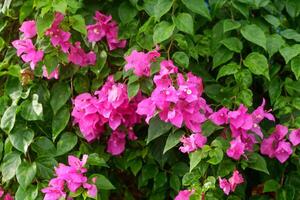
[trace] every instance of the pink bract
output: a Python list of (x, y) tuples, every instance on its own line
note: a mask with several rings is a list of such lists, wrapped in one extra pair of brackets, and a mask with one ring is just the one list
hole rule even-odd
[(35, 37), (37, 33), (36, 24), (37, 23), (33, 20), (29, 20), (31, 21), (24, 21), (19, 29), (19, 30), (24, 33), (23, 34), (25, 39), (29, 39)]

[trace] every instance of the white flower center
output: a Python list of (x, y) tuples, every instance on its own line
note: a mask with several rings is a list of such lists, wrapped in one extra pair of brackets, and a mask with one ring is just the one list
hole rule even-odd
[(189, 88), (186, 92), (188, 95), (192, 94), (192, 92)]

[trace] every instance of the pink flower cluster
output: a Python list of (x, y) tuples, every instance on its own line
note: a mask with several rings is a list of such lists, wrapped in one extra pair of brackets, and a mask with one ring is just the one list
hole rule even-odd
[(23, 61), (30, 64), (31, 69), (34, 70), (35, 66), (39, 62), (43, 59), (44, 53), (42, 50), (36, 50), (36, 49), (32, 42), (32, 38), (36, 36), (37, 34), (36, 24), (34, 20), (30, 20), (32, 21), (27, 21), (23, 22), (23, 23), (19, 30), (23, 33), (22, 38), (18, 40), (13, 41), (12, 44), (17, 50), (17, 55), (22, 58)]
[[(78, 41), (73, 44), (70, 41), (71, 37), (71, 33), (63, 30), (60, 26), (64, 19), (64, 15), (62, 13), (56, 12), (53, 22), (50, 28), (45, 31), (45, 35), (49, 37), (51, 42), (52, 46), (60, 48), (62, 52), (67, 54), (69, 62), (79, 66), (83, 67), (91, 65), (95, 65), (96, 61), (96, 54), (92, 51), (86, 53)], [(36, 21), (32, 20), (29, 21), (25, 21), (19, 29), (23, 34), (21, 39), (13, 41), (12, 44), (17, 50), (17, 55), (21, 57), (24, 62), (29, 63), (32, 70), (34, 70), (38, 62), (42, 61), (44, 56), (44, 50), (36, 50), (35, 46), (33, 45), (32, 38), (37, 35)], [(95, 41), (100, 41), (105, 35), (107, 40), (110, 50), (113, 50), (117, 48), (124, 48), (126, 44), (126, 40), (118, 41), (118, 27), (116, 22), (112, 20), (112, 16), (107, 16), (97, 11), (94, 18), (97, 22), (96, 24), (87, 26), (88, 35), (88, 39), (90, 42)], [(59, 65), (50, 73), (48, 73), (46, 66), (42, 66), (43, 72), (43, 76), (49, 79), (58, 79), (59, 75)]]
[[(275, 158), (274, 157), (282, 163), (284, 163), (289, 157), (293, 152), (291, 144), (287, 141), (286, 142), (285, 136), (286, 136), (288, 132), (288, 128), (282, 125), (276, 125), (275, 129), (271, 136), (263, 140), (261, 144), (260, 151), (262, 154), (267, 155), (271, 158)], [(298, 137), (296, 133), (300, 131), (299, 130), (294, 130), (290, 135), (290, 141), (294, 144), (299, 144), (300, 138), (298, 133)]]
[(100, 90), (96, 91), (94, 96), (88, 93), (81, 94), (75, 98), (73, 102), (74, 106), (72, 113), (75, 124), (79, 124), (79, 127), (83, 135), (89, 142), (99, 138), (105, 129), (106, 123), (113, 131), (109, 138), (107, 151), (113, 155), (118, 155), (124, 152), (126, 140), (126, 132), (130, 140), (134, 140), (137, 139), (133, 131), (132, 127), (141, 121), (141, 117), (135, 113), (138, 104), (142, 99), (141, 93), (129, 101), (127, 94), (127, 86), (124, 84), (114, 82), (113, 76), (109, 76), (106, 82)]
[(241, 174), (236, 170), (232, 173), (234, 174), (228, 180), (224, 178), (223, 180), (220, 176), (219, 179), (219, 185), (220, 187), (226, 195), (229, 195), (230, 192), (234, 192), (237, 186), (242, 183), (244, 182), (244, 180)]
[(212, 111), (201, 96), (203, 91), (202, 79), (190, 73), (185, 76), (177, 71), (178, 70), (171, 60), (165, 60), (160, 63), (161, 68), (159, 74), (154, 76), (154, 82), (156, 86), (149, 98), (145, 99), (138, 104), (137, 114), (146, 115), (146, 122), (149, 123), (149, 120), (158, 113), (161, 120), (168, 122), (179, 128), (183, 126), (183, 122), (193, 133), (201, 133), (201, 125), (207, 118), (207, 117)]
[(253, 145), (258, 142), (256, 141), (255, 134), (262, 138), (263, 138), (263, 134), (259, 125), (259, 124), (263, 119), (267, 118), (268, 120), (275, 121), (274, 116), (267, 111), (264, 110), (265, 100), (263, 100), (262, 104), (250, 114), (246, 112), (248, 110), (245, 106), (241, 104), (239, 108), (234, 111), (230, 111), (226, 108), (222, 108), (209, 116), (209, 119), (217, 125), (229, 124), (233, 139), (230, 143), (230, 147), (227, 151), (227, 155), (235, 160), (239, 160), (242, 155), (247, 151), (253, 151)]
[(6, 193), (6, 195), (4, 190), (1, 186), (0, 188), (0, 198), (3, 197), (3, 200), (14, 200), (14, 196), (13, 198), (10, 193)]
[(126, 45), (126, 40), (119, 40), (118, 37), (118, 27), (116, 22), (112, 20), (112, 19), (111, 15), (107, 16), (98, 11), (96, 11), (94, 18), (96, 22), (95, 24), (89, 25), (88, 24), (87, 29), (88, 35), (87, 33), (88, 41), (91, 42), (97, 42), (101, 40), (102, 40), (105, 36), (110, 50), (113, 50), (117, 48), (124, 48)]
[(175, 200), (189, 200), (191, 195), (194, 193), (194, 190), (181, 190), (174, 199)]
[(92, 51), (88, 52), (90, 53), (85, 53), (85, 51), (81, 48), (80, 43), (81, 42), (75, 42), (74, 46), (70, 43), (71, 33), (67, 32), (60, 28), (60, 24), (61, 24), (64, 18), (64, 15), (62, 13), (56, 12), (54, 20), (50, 28), (46, 30), (45, 35), (50, 37), (51, 44), (55, 47), (59, 47), (60, 48), (62, 52), (67, 53), (68, 57), (68, 61), (76, 65), (83, 67), (90, 65), (95, 65), (96, 61), (96, 54)]
[(157, 57), (160, 57), (160, 53), (156, 50), (158, 50), (158, 48), (154, 50), (146, 53), (142, 52), (139, 52), (135, 50), (132, 51), (131, 54), (125, 57), (126, 63), (126, 64), (124, 67), (125, 71), (127, 71), (131, 69), (133, 69), (134, 74), (140, 77), (143, 76), (149, 77), (151, 72), (150, 70), (152, 62), (154, 62)]
[[(87, 163), (88, 156), (84, 154), (82, 160), (80, 160), (76, 157), (72, 156), (68, 156), (68, 165), (60, 163), (55, 169), (55, 173), (56, 177), (50, 180), (48, 187), (41, 190), (45, 195), (43, 200), (58, 200), (62, 198), (67, 198), (67, 193), (65, 189), (67, 187), (69, 191), (75, 193), (80, 188), (86, 189), (88, 196), (93, 198), (97, 196), (97, 188), (95, 184), (88, 183), (88, 178), (84, 174), (88, 170), (83, 166)], [(92, 181), (94, 182), (97, 180), (93, 179)], [(73, 198), (68, 197), (69, 200)]]
[(194, 133), (196, 134), (192, 134), (188, 137), (183, 136), (180, 140), (182, 142), (183, 146), (180, 147), (179, 150), (184, 153), (189, 153), (194, 151), (198, 149), (203, 147), (206, 143), (207, 142), (207, 138), (203, 136), (203, 135), (199, 133)]

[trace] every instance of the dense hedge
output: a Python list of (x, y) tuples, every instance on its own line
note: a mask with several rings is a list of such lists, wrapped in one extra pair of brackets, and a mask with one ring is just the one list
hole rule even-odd
[(21, 200), (48, 199), (169, 199), (183, 200), (190, 199), (250, 199), (254, 200), (273, 199), (287, 200), (300, 199), (300, 168), (299, 155), (300, 133), (300, 35), (299, 30), (300, 0), (86, 0), (5, 0), (0, 5), (0, 107), (1, 127), (0, 154), (2, 178), (0, 188), (0, 198)]

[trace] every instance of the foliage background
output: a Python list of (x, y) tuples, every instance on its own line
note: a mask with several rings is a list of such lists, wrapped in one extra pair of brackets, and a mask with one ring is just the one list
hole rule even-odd
[[(142, 125), (134, 128), (140, 140), (127, 143), (126, 151), (122, 156), (113, 157), (106, 153), (104, 139), (88, 144), (82, 137), (77, 127), (72, 125), (70, 114), (72, 107), (71, 99), (83, 92), (90, 92), (99, 89), (109, 74), (114, 74), (116, 79), (122, 81), (124, 61), (123, 57), (133, 49), (142, 50), (151, 50), (159, 43), (162, 55), (166, 58), (172, 58), (183, 73), (190, 71), (203, 78), (206, 98), (215, 109), (225, 106), (236, 109), (241, 103), (253, 109), (265, 98), (276, 117), (276, 122), (286, 125), (290, 128), (300, 128), (299, 110), (300, 106), (300, 43), (299, 24), (300, 4), (298, 0), (119, 0), (92, 0), (88, 1), (72, 0), (6, 0), (1, 3), (0, 26), (0, 102), (1, 132), (0, 150), (2, 181), (2, 186), (15, 195), (15, 199), (42, 199), (41, 190), (53, 175), (53, 167), (59, 162), (65, 162), (68, 154), (78, 155), (89, 154), (88, 162), (91, 175), (98, 176), (99, 199), (172, 199), (181, 188), (188, 187), (194, 188), (206, 194), (206, 199), (299, 199), (300, 195), (299, 150), (296, 150), (287, 163), (279, 165), (278, 161), (265, 158), (256, 153), (249, 155), (249, 159), (235, 162), (223, 155), (230, 143), (218, 140), (221, 130), (207, 122), (203, 128), (205, 136), (209, 136), (210, 152), (197, 152), (189, 157), (178, 151), (179, 138), (186, 130), (172, 128), (157, 119), (151, 121), (150, 126)], [(71, 64), (63, 65), (60, 74), (60, 79), (50, 81), (40, 78), (41, 70), (32, 71), (16, 56), (15, 49), (11, 47), (11, 42), (19, 37), (19, 24), (26, 19), (36, 19), (39, 33), (38, 43), (46, 48), (49, 42), (41, 33), (50, 26), (55, 11), (65, 13), (68, 18), (65, 28), (71, 31), (74, 38), (81, 41), (87, 50), (93, 48), (97, 55), (97, 66), (82, 68)], [(85, 24), (92, 24), (92, 17), (97, 9), (113, 16), (114, 20), (118, 21), (120, 30), (119, 37), (128, 41), (126, 50), (108, 51), (104, 42), (92, 47), (86, 40)], [(246, 183), (239, 187), (233, 195), (226, 197), (218, 187), (216, 177), (229, 175), (237, 167), (242, 168)], [(58, 63), (66, 63), (64, 57), (55, 51), (45, 56), (44, 63), (54, 67)], [(127, 86), (132, 89), (141, 88), (146, 94), (152, 86), (141, 79), (138, 85)], [(272, 122), (263, 124), (265, 134), (271, 133)]]

